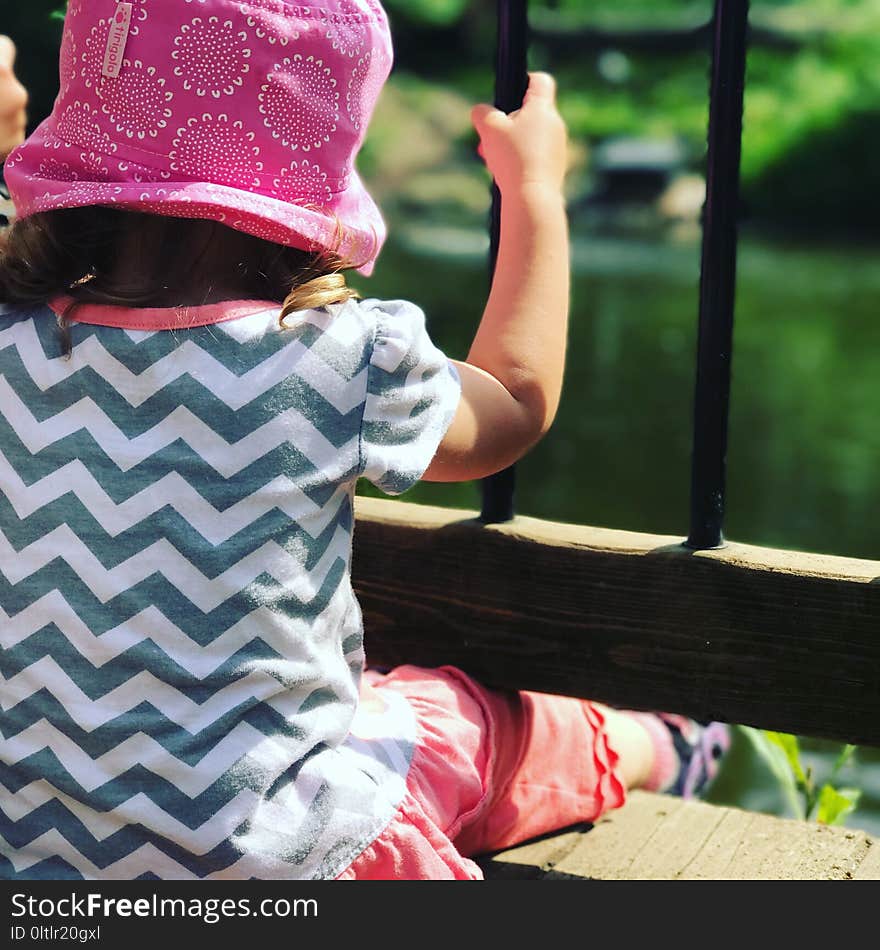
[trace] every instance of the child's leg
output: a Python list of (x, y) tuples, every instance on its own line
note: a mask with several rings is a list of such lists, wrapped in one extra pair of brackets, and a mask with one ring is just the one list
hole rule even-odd
[(493, 757), (487, 783), (487, 793), (478, 814), (466, 823), (454, 841), (463, 854), (478, 854), (511, 846), (524, 840), (581, 822), (591, 822), (624, 803), (627, 789), (637, 787), (651, 771), (654, 757), (650, 737), (638, 722), (628, 720), (624, 714), (590, 701), (530, 692), (494, 692), (477, 686), (487, 722)]
[[(681, 762), (669, 731), (659, 715), (613, 709), (601, 704), (564, 697), (524, 692), (498, 692), (486, 689), (459, 670), (449, 667), (431, 670), (404, 665), (385, 675), (372, 670), (365, 675), (363, 702), (381, 702), (382, 691), (392, 690), (405, 696), (418, 722), (418, 738), (407, 780), (407, 793), (396, 818), (342, 876), (346, 878), (480, 877), (479, 868), (464, 857), (496, 850), (576, 823), (595, 821), (600, 815), (623, 804), (627, 788), (662, 789), (679, 773)], [(370, 699), (371, 687), (379, 691), (375, 700)]]
[(656, 759), (663, 756), (663, 751), (656, 748), (656, 739), (639, 719), (629, 714), (594, 702), (594, 707), (601, 711), (605, 722), (605, 729), (610, 744), (618, 754), (621, 777), (628, 790), (645, 786), (654, 776)]
[(702, 725), (684, 716), (671, 714), (621, 710), (594, 703), (601, 710), (605, 720), (605, 729), (612, 747), (618, 752), (622, 777), (627, 789), (640, 788), (690, 797), (697, 796), (716, 775), (722, 758), (730, 746), (729, 728), (723, 723), (713, 722)]
[[(684, 716), (614, 709), (599, 703), (536, 693), (504, 694), (483, 690), (484, 703), (490, 708), (486, 719), (496, 719), (496, 754), (490, 791), (481, 812), (454, 841), (464, 854), (493, 850), (578, 822), (594, 821), (604, 812), (623, 804), (625, 790), (640, 788), (693, 797), (713, 778), (730, 743), (726, 725), (719, 723), (700, 724)], [(519, 747), (520, 752), (515, 763), (506, 752)], [(509, 713), (518, 703), (523, 715)]]
[(636, 722), (651, 735), (655, 754), (653, 770), (643, 784), (646, 789), (683, 796), (687, 798), (699, 796), (717, 774), (722, 759), (730, 746), (730, 730), (726, 724), (718, 722), (699, 723), (684, 716), (662, 712), (657, 713), (626, 711), (621, 714), (631, 721)]
[(623, 803), (627, 784), (636, 785), (652, 768), (652, 747), (647, 733), (623, 714), (583, 700), (534, 693), (489, 691), (454, 667), (431, 670), (402, 666), (386, 676), (374, 674), (365, 677), (375, 687), (402, 692), (417, 715), (420, 733), (407, 788), (431, 823), (446, 836), (461, 854), (475, 854), (499, 848), (578, 822), (591, 821)]

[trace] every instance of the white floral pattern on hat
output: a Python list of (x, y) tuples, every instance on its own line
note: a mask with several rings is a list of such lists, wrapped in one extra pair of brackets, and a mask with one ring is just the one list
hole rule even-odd
[[(378, 0), (321, 0), (320, 7), (275, 0), (134, 0), (128, 26), (116, 12), (116, 0), (70, 0), (59, 62), (61, 85), (53, 113), (6, 162), (6, 177), (20, 218), (39, 211), (94, 204), (110, 204), (167, 215), (209, 217), (269, 240), (311, 250), (335, 250), (368, 274), (385, 238), (383, 218), (353, 168), (380, 91), (391, 69), (392, 50), (387, 18)], [(120, 45), (118, 75), (108, 75), (106, 61), (110, 40)]]

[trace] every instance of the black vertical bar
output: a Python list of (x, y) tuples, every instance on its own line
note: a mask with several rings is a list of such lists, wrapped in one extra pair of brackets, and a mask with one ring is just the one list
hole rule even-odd
[[(508, 113), (517, 110), (522, 104), (528, 82), (527, 64), (528, 38), (527, 0), (497, 0), (497, 35), (495, 73), (495, 107)], [(486, 523), (496, 523), (512, 520), (514, 513), (515, 468), (510, 468), (482, 480), (482, 507), (481, 520)], [(499, 248), (501, 217), (501, 196), (497, 187), (493, 182), (490, 218), (490, 250), (489, 261), (490, 283), (494, 275)]]
[(693, 442), (690, 534), (686, 545), (696, 549), (719, 547), (723, 542), (727, 443), (735, 294), (739, 181), (747, 36), (748, 0), (715, 0), (707, 167), (707, 188), (703, 232)]

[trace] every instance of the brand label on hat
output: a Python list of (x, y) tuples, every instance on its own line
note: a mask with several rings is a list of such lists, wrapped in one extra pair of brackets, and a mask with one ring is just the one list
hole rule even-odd
[(132, 17), (132, 2), (119, 2), (110, 25), (102, 72), (103, 76), (110, 78), (118, 78), (121, 69)]

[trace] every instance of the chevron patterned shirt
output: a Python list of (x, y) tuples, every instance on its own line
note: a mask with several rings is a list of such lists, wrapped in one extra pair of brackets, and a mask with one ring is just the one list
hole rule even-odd
[(293, 327), (280, 329), (278, 306), (252, 301), (178, 310), (133, 310), (84, 305), (76, 311), (70, 360), (62, 357), (55, 315), (48, 307), (0, 310), (0, 878), (209, 878), (316, 879), (336, 877), (390, 823), (402, 798), (415, 739), (414, 716), (404, 700), (376, 714), (357, 707), (364, 658), (361, 614), (349, 581), (354, 489), (361, 475), (388, 493), (402, 493), (422, 476), (454, 414), (461, 389), (453, 366), (430, 341), (422, 312), (409, 303), (366, 300), (305, 313)]

